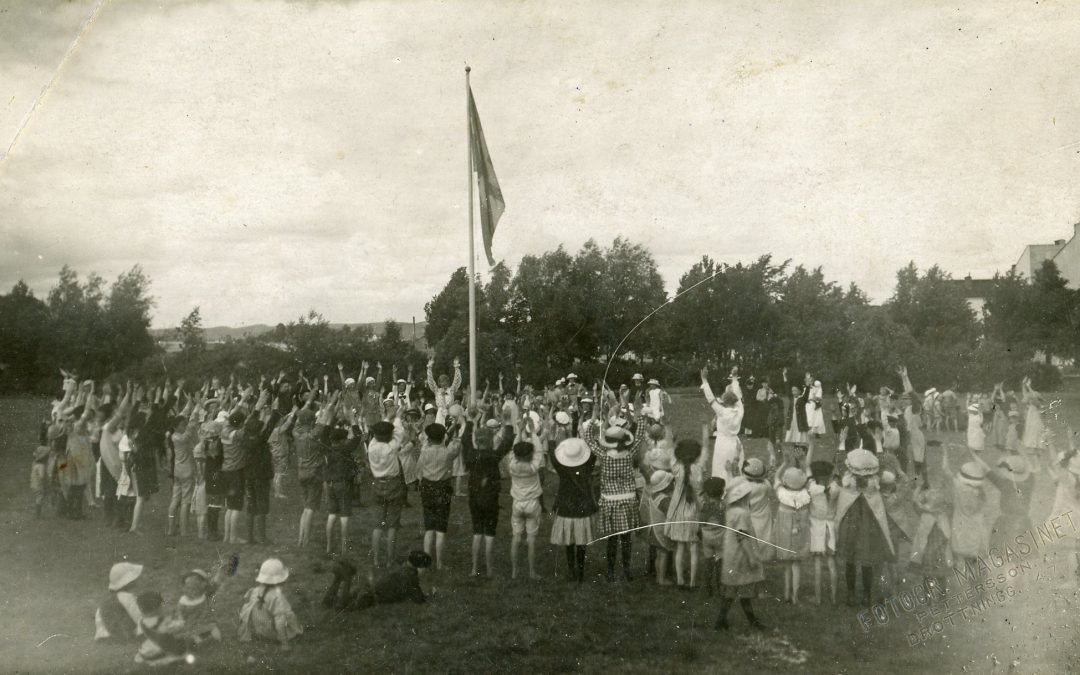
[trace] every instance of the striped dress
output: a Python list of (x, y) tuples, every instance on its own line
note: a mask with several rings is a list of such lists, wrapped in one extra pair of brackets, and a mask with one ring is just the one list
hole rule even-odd
[[(585, 439), (600, 465), (599, 536), (602, 537), (635, 528), (640, 525), (639, 507), (634, 476), (633, 460), (641, 439), (640, 435), (635, 437), (635, 443), (625, 450), (613, 451), (600, 445), (597, 437), (599, 429), (598, 425), (588, 425), (585, 429)], [(635, 420), (637, 429), (642, 429), (642, 419), (639, 415)]]

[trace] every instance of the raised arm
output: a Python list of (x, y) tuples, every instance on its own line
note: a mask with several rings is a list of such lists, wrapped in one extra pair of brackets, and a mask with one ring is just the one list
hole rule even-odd
[(706, 400), (715, 413), (719, 413), (722, 411), (723, 407), (716, 398), (708, 381), (708, 367), (706, 366), (700, 370), (701, 382), (700, 387), (704, 395)]
[(426, 369), (426, 384), (428, 388), (433, 394), (437, 394), (437, 384), (433, 373), (434, 363), (434, 358), (429, 358)]
[(451, 392), (457, 392), (462, 384), (462, 375), (459, 358), (455, 357), (453, 364), (454, 373), (452, 382), (450, 388)]

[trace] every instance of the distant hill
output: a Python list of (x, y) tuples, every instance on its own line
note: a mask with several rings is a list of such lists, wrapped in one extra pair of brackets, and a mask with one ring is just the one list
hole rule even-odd
[[(230, 339), (241, 339), (249, 337), (255, 337), (273, 330), (276, 326), (261, 324), (235, 327), (223, 326), (208, 327), (204, 329), (204, 335), (207, 342), (220, 342)], [(347, 325), (351, 328), (365, 327), (371, 330), (373, 334), (377, 336), (382, 334), (385, 322), (375, 323), (356, 323), (350, 324), (334, 323), (330, 324), (332, 328), (339, 329)], [(171, 340), (175, 338), (176, 328), (150, 329), (151, 335), (158, 340)], [(403, 338), (408, 341), (413, 339), (411, 322), (401, 324)], [(416, 322), (416, 339), (422, 343), (424, 339), (424, 330), (427, 322)]]

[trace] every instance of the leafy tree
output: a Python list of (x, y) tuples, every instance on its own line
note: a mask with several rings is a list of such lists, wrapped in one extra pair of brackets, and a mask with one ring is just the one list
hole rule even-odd
[(9, 294), (0, 296), (0, 391), (25, 391), (35, 387), (42, 378), (50, 372), (39, 358), (43, 337), (48, 333), (49, 313), (47, 305), (35, 296), (24, 281), (20, 280), (14, 286)]
[(177, 338), (181, 343), (181, 350), (188, 358), (201, 353), (206, 349), (206, 342), (199, 308), (197, 305), (181, 322), (177, 332)]

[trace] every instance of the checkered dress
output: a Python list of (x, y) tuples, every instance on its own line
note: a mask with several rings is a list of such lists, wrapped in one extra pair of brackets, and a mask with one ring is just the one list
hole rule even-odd
[[(590, 424), (585, 431), (585, 438), (600, 465), (600, 478), (601, 494), (599, 502), (599, 536), (602, 537), (638, 527), (640, 523), (639, 507), (634, 476), (633, 457), (641, 439), (636, 437), (634, 445), (624, 451), (612, 455), (608, 454), (609, 450), (600, 445), (597, 438), (598, 427)], [(637, 429), (641, 428), (639, 417)]]

